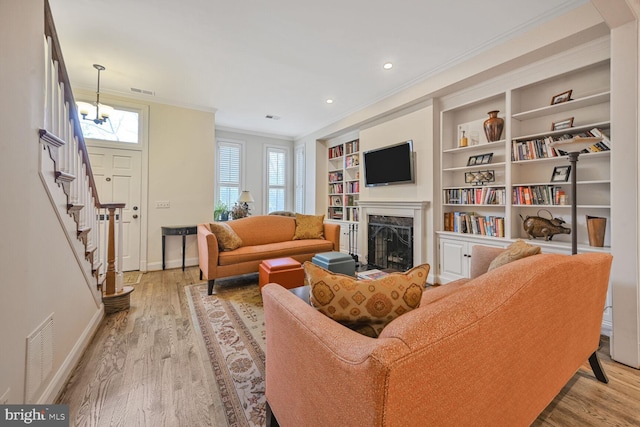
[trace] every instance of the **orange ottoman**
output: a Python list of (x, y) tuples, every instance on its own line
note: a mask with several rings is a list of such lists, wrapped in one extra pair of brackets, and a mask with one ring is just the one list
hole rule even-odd
[(304, 272), (301, 263), (289, 257), (275, 259), (263, 260), (259, 267), (259, 285), (260, 289), (268, 283), (277, 283), (288, 289), (298, 287), (304, 285)]

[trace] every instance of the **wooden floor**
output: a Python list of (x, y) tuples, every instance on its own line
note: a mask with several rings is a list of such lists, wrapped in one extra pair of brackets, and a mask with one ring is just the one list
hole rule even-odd
[[(206, 364), (197, 333), (193, 327), (184, 286), (199, 282), (197, 266), (183, 271), (176, 269), (146, 273), (131, 295), (131, 310), (107, 316), (56, 403), (70, 404), (71, 426), (224, 426), (225, 422), (219, 418), (220, 399), (210, 386), (212, 373)], [(598, 354), (610, 381), (604, 385), (595, 379), (587, 363), (576, 374), (539, 417), (533, 426), (640, 426), (640, 371), (611, 361), (606, 340)]]

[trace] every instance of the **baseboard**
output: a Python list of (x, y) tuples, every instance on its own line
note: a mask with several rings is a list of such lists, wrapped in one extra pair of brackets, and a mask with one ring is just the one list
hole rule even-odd
[[(165, 269), (182, 268), (182, 259), (177, 259), (175, 260), (165, 260)], [(151, 262), (146, 265), (148, 271), (155, 271), (162, 270), (162, 262)], [(191, 267), (199, 265), (199, 260), (196, 256), (192, 258), (185, 258), (185, 267)]]
[(104, 305), (101, 303), (98, 309), (94, 314), (91, 320), (64, 361), (47, 386), (40, 397), (36, 400), (36, 404), (49, 404), (54, 403), (73, 372), (85, 350), (91, 341), (101, 323), (104, 316)]

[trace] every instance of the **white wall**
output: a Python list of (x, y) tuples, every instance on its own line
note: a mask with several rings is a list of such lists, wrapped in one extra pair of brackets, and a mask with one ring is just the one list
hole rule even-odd
[(1, 290), (0, 307), (0, 396), (9, 389), (9, 403), (23, 403), (24, 396), (26, 338), (49, 314), (54, 313), (54, 337), (53, 374), (47, 378), (33, 400), (38, 400), (47, 393), (56, 393), (50, 387), (62, 381), (76, 345), (82, 345), (82, 338), (94, 319), (101, 316), (101, 306), (96, 303), (75, 259), (38, 175), (38, 158), (41, 148), (38, 138), (38, 129), (44, 126), (44, 76), (43, 1), (14, 2), (1, 0), (0, 5), (0, 111), (0, 128), (2, 132), (2, 155), (0, 159), (0, 175), (3, 181), (0, 208), (0, 217), (4, 225), (0, 253)]
[[(266, 213), (267, 208), (266, 179), (266, 166), (265, 149), (269, 146), (276, 146), (288, 149), (288, 163), (290, 167), (289, 191), (288, 204), (284, 210), (293, 210), (293, 199), (294, 195), (293, 176), (294, 148), (293, 140), (252, 133), (247, 133), (223, 128), (216, 130), (216, 138), (242, 142), (244, 143), (245, 151), (244, 153), (246, 166), (243, 179), (244, 183), (244, 190), (250, 191), (255, 201), (251, 207), (251, 215), (261, 215)], [(213, 210), (210, 217), (213, 218)]]

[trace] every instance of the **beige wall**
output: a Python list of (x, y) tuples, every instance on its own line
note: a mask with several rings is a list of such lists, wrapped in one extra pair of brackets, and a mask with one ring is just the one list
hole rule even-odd
[[(434, 265), (435, 258), (434, 227), (432, 209), (433, 197), (434, 145), (433, 106), (415, 106), (391, 119), (360, 130), (360, 148), (361, 152), (413, 139), (413, 149), (415, 153), (415, 183), (373, 187), (361, 187), (359, 200), (368, 201), (429, 201), (430, 205), (425, 212), (426, 229), (423, 238), (423, 259), (419, 262)], [(360, 248), (366, 248), (364, 242), (360, 242)]]
[(0, 103), (0, 127), (2, 131), (2, 155), (0, 159), (0, 172), (3, 184), (0, 206), (0, 217), (4, 225), (0, 252), (0, 396), (9, 390), (9, 403), (22, 403), (24, 399), (26, 337), (52, 313), (54, 314), (54, 337), (53, 374), (44, 380), (44, 384), (36, 394), (37, 398), (53, 391), (47, 388), (65, 380), (65, 369), (73, 367), (74, 347), (82, 345), (83, 336), (95, 318), (101, 316), (101, 307), (95, 302), (93, 293), (87, 284), (59, 223), (38, 174), (41, 149), (38, 138), (38, 129), (44, 126), (44, 92), (43, 3), (39, 1), (17, 2), (1, 1), (0, 6)]
[[(148, 240), (147, 265), (148, 270), (157, 270), (162, 268), (161, 227), (165, 225), (195, 225), (213, 219), (214, 198), (213, 191), (215, 156), (215, 145), (214, 114), (210, 113), (154, 103), (150, 103), (149, 119), (148, 218)], [(166, 253), (167, 268), (181, 266), (181, 237), (168, 237)], [(197, 244), (195, 236), (187, 236), (186, 261), (187, 265), (197, 265)], [(170, 209), (155, 209), (155, 201), (170, 201)]]

